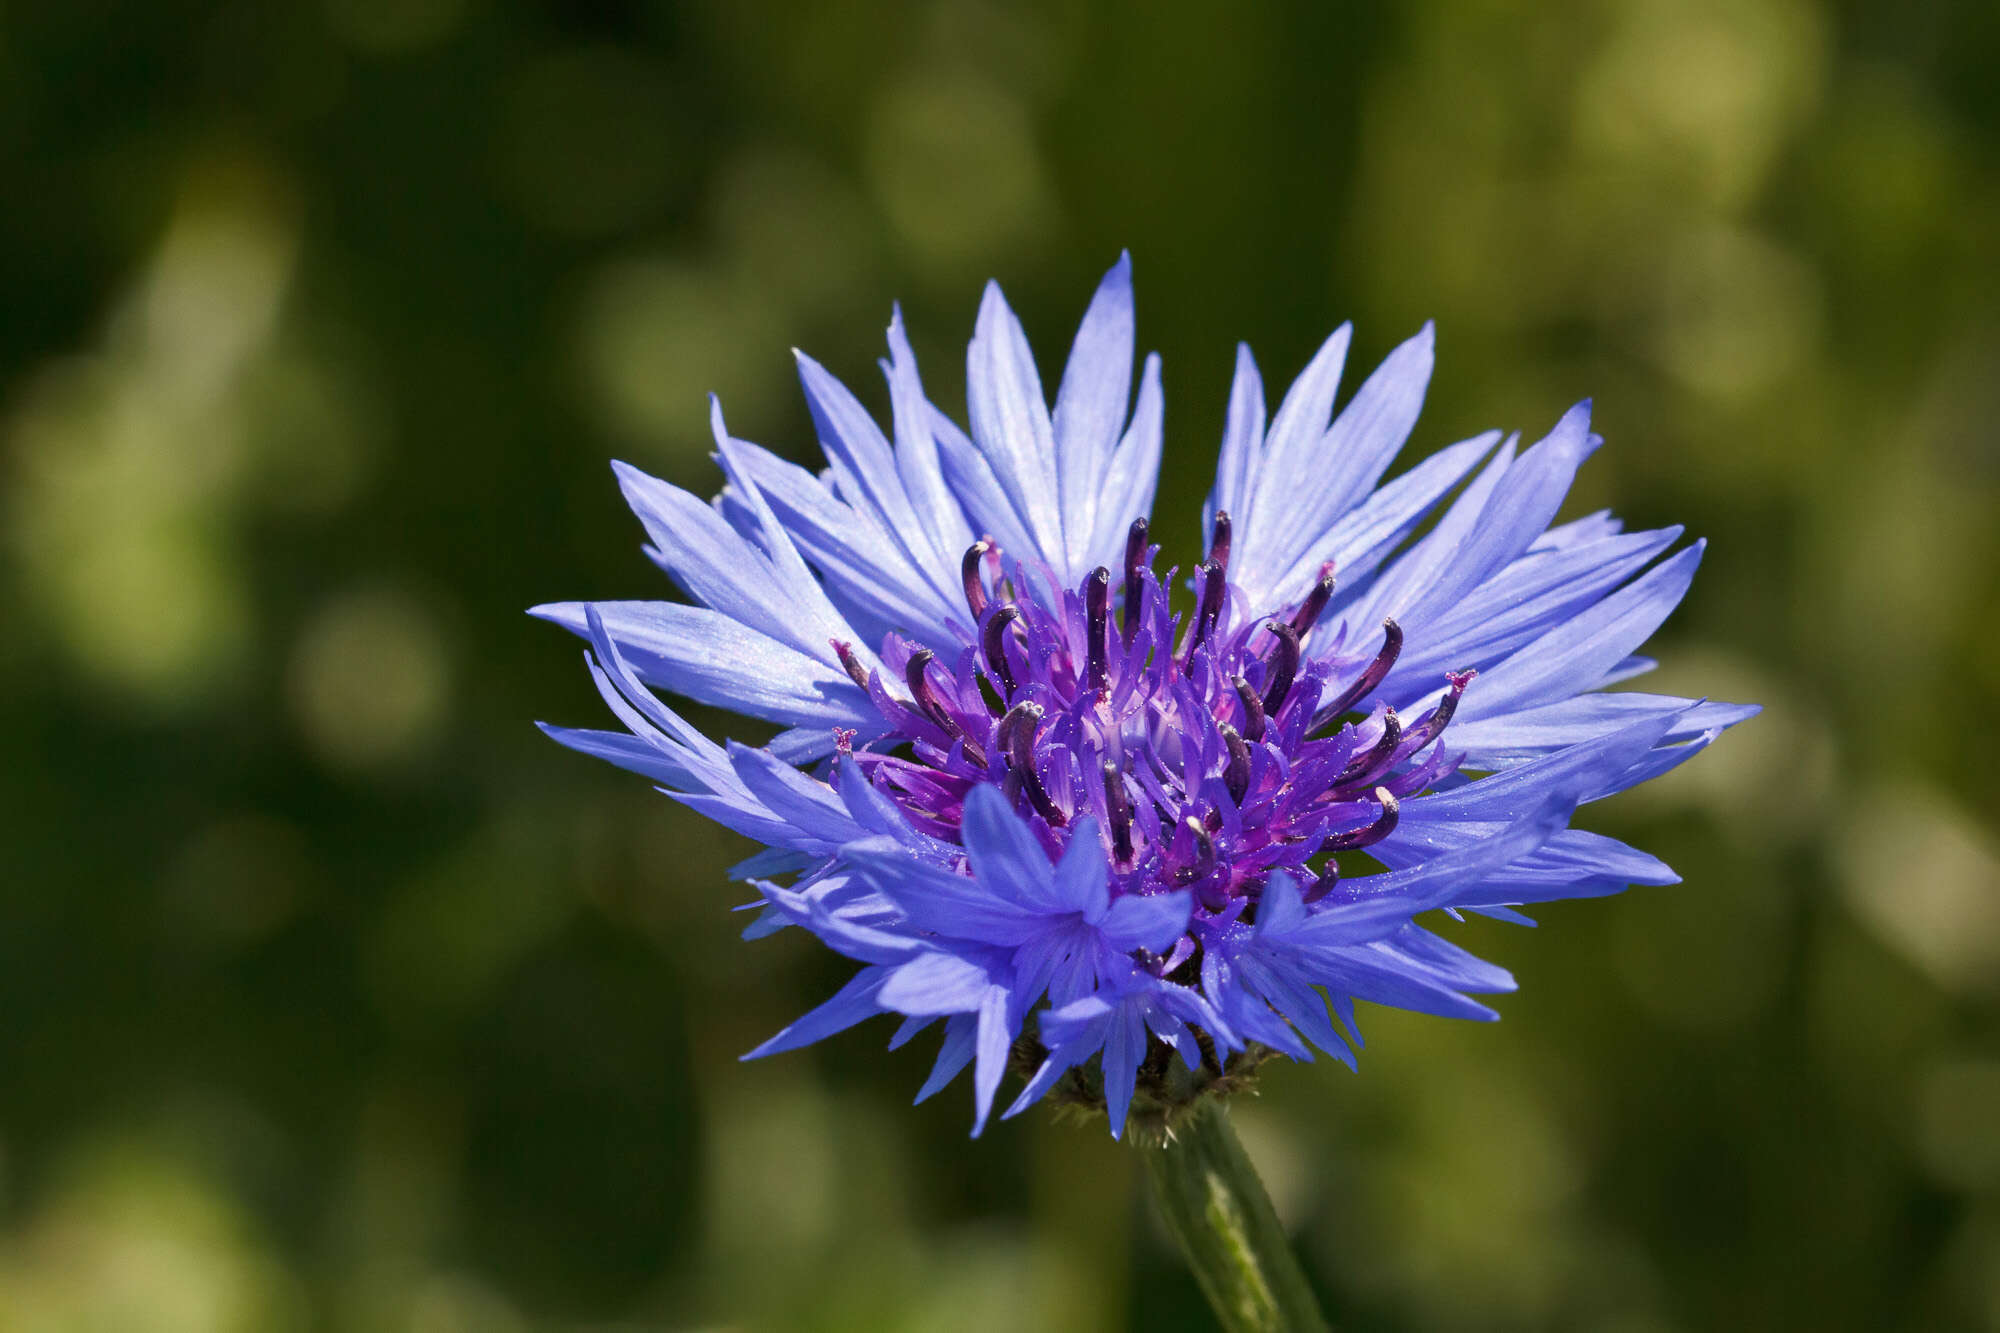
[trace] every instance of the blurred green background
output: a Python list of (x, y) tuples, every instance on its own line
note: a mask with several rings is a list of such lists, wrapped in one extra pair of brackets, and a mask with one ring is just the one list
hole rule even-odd
[(1538, 433), (1586, 394), (1608, 439), (1573, 501), (1714, 539), (1693, 595), (1656, 642), (1662, 689), (1765, 702), (1766, 714), (1669, 779), (1589, 811), (1584, 822), (1658, 851), (1687, 883), (1456, 933), (1524, 981), (1496, 1027), (1373, 1013), (1362, 1069), (1282, 1067), (1236, 1116), (1341, 1327), (1360, 1330), (2000, 1329), (2000, 538), (2000, 6), (1804, 0), (1436, 0), (1399, 6), (1013, 5), (943, 0), (775, 8), (724, 1), (325, 0), (296, 4), (64, 1), (0, 10), (0, 1330), (1198, 1330), (1211, 1325), (1147, 1210), (1127, 1149), (1032, 1114), (969, 1142), (966, 1088), (911, 1110), (927, 1043), (885, 1055), (886, 1024), (752, 1066), (735, 1057), (838, 985), (845, 967), (795, 932), (745, 946), (723, 869), (746, 850), (626, 776), (544, 742), (530, 720), (603, 725), (573, 640), (521, 614), (536, 601), (663, 594), (605, 464), (614, 455), (711, 493), (704, 393), (720, 391), (736, 431), (804, 459), (814, 447), (786, 349), (805, 346), (879, 405), (881, 329), (902, 299), (934, 394), (955, 407), (980, 282), (1005, 281), (1046, 363), (1059, 359), (1098, 273), (1127, 245), (1137, 262), (1141, 342), (1166, 356), (1169, 434), (1163, 535), (1186, 565), (1239, 337), (1282, 383), (1341, 318), (1356, 320), (1359, 367), (1435, 316), (1440, 368), (1410, 458), (1491, 425)]

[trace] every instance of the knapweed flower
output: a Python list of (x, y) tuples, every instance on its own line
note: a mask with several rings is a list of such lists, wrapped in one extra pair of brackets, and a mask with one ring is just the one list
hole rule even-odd
[[(1581, 403), (1528, 449), (1495, 431), (1445, 448), (1383, 485), (1417, 419), (1434, 361), (1430, 326), (1403, 344), (1334, 412), (1350, 329), (1333, 333), (1271, 414), (1252, 355), (1240, 349), (1199, 562), (1187, 578), (1162, 565), (1149, 520), (1163, 448), (1159, 359), (1147, 358), (1133, 398), (1134, 322), (1129, 259), (1120, 258), (1089, 305), (1050, 409), (1023, 331), (995, 285), (987, 288), (968, 356), (969, 432), (927, 399), (898, 315), (888, 329), (889, 431), (810, 357), (798, 365), (828, 466), (816, 475), (711, 423), (725, 486), (713, 504), (623, 464), (617, 475), (658, 563), (689, 600), (563, 603), (534, 610), (589, 640), (588, 667), (625, 732), (545, 728), (557, 741), (650, 777), (677, 800), (766, 847), (740, 866), (763, 908), (747, 935), (798, 925), (861, 965), (847, 986), (750, 1054), (802, 1047), (880, 1013), (902, 1017), (892, 1045), (941, 1022), (942, 1048), (920, 1101), (972, 1066), (978, 1133), (1012, 1058), (1028, 1076), (1010, 1116), (1060, 1084), (1072, 1098), (1101, 1099), (1117, 1135), (1137, 1092), (1152, 1106), (1216, 1086), (1269, 1053), (1354, 1059), (1357, 999), (1441, 1015), (1493, 1018), (1472, 995), (1512, 989), (1512, 978), (1418, 923), (1435, 911), (1522, 920), (1522, 906), (1675, 881), (1665, 864), (1609, 837), (1568, 827), (1573, 808), (1666, 772), (1755, 708), (1606, 689), (1651, 667), (1634, 652), (1683, 597), (1703, 550), (1675, 528), (1629, 534), (1605, 512), (1551, 526), (1578, 467), (1600, 443)], [(764, 746), (712, 741), (659, 699), (656, 689), (781, 727)]]

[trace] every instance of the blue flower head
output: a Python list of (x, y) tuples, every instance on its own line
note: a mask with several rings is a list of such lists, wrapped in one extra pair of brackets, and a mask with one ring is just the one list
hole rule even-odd
[[(978, 1133), (1012, 1063), (1027, 1078), (1008, 1115), (1049, 1094), (1106, 1108), (1114, 1136), (1140, 1111), (1156, 1126), (1196, 1096), (1231, 1088), (1270, 1054), (1354, 1060), (1357, 999), (1448, 1016), (1494, 1018), (1473, 996), (1512, 989), (1512, 979), (1421, 924), (1435, 910), (1522, 921), (1522, 906), (1676, 880), (1665, 864), (1612, 838), (1568, 827), (1573, 809), (1674, 768), (1756, 708), (1604, 688), (1650, 669), (1635, 651), (1683, 597), (1703, 551), (1673, 528), (1631, 534), (1605, 512), (1551, 527), (1578, 467), (1600, 443), (1581, 403), (1529, 448), (1493, 432), (1444, 448), (1384, 485), (1382, 478), (1414, 428), (1433, 364), (1429, 325), (1399, 348), (1334, 412), (1350, 329), (1335, 331), (1271, 413), (1250, 351), (1239, 349), (1216, 478), (1203, 515), (1204, 556), (1188, 578), (1162, 566), (1149, 524), (1163, 441), (1159, 359), (1148, 357), (1132, 395), (1134, 326), (1129, 259), (1119, 259), (1089, 304), (1051, 408), (1021, 328), (995, 285), (987, 288), (968, 357), (969, 432), (927, 400), (898, 316), (889, 327), (890, 432), (810, 357), (799, 368), (828, 467), (817, 476), (712, 424), (725, 488), (713, 503), (621, 464), (622, 489), (685, 601), (561, 603), (534, 610), (589, 641), (588, 666), (624, 732), (545, 728), (559, 742), (652, 778), (672, 797), (766, 847), (741, 868), (762, 899), (750, 936), (798, 925), (861, 966), (849, 984), (751, 1054), (805, 1046), (879, 1013), (901, 1016), (895, 1044), (937, 1023), (943, 1044), (921, 1100), (972, 1067)], [(660, 700), (656, 689), (780, 726), (764, 748), (715, 743)]]

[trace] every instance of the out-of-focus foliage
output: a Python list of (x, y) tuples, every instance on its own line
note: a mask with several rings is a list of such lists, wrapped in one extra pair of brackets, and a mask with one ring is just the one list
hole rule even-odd
[(1365, 363), (1435, 316), (1441, 360), (1418, 451), (1496, 424), (1537, 432), (1586, 393), (1611, 444), (1586, 471), (1579, 503), (1711, 536), (1709, 564), (1658, 646), (1665, 689), (1764, 701), (1769, 711), (1676, 776), (1585, 815), (1680, 868), (1684, 886), (1546, 912), (1542, 931), (1468, 924), (1462, 936), (1524, 979), (1495, 1028), (1375, 1014), (1362, 1070), (1280, 1068), (1237, 1117), (1344, 1329), (2000, 1329), (2000, 313), (2000, 7), (1860, 0), (1562, 0), (1549, 4), (1019, 6), (947, 0), (770, 8), (727, 1), (316, 0), (288, 3), (9, 4), (0, 33), (0, 1231), (0, 1328), (11, 1330), (1201, 1329), (1207, 1317), (1140, 1203), (1129, 1150), (1034, 1115), (968, 1143), (965, 1095), (909, 1109), (929, 1054), (880, 1051), (886, 1028), (752, 1066), (734, 1058), (839, 983), (840, 965), (794, 938), (741, 945), (724, 869), (744, 850), (628, 777), (557, 750), (528, 724), (601, 717), (570, 639), (520, 614), (532, 602), (658, 594), (605, 463), (613, 454), (710, 491), (704, 392), (720, 391), (737, 432), (808, 455), (789, 345), (865, 384), (893, 298), (903, 299), (934, 393), (951, 403), (981, 279), (999, 275), (1051, 357), (1118, 248), (1135, 252), (1143, 342), (1166, 354), (1170, 435), (1163, 532), (1185, 566), (1239, 336), (1282, 383), (1334, 322), (1354, 316)]

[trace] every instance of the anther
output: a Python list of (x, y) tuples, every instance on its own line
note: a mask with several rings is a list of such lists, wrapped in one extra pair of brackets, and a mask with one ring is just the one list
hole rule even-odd
[(1107, 568), (1099, 566), (1085, 580), (1086, 620), (1086, 661), (1085, 688), (1102, 692), (1108, 685), (1108, 610), (1110, 575)]
[(930, 685), (927, 675), (928, 666), (936, 654), (930, 649), (920, 649), (908, 659), (905, 669), (905, 681), (920, 712), (934, 722), (939, 722), (943, 712)]
[(1302, 638), (1314, 627), (1328, 604), (1336, 586), (1332, 562), (1328, 562), (1322, 566), (1320, 578), (1306, 598), (1294, 613), (1290, 623), (1293, 630)]
[(1189, 633), (1184, 659), (1184, 669), (1191, 672), (1197, 651), (1219, 619), (1225, 584), (1225, 571), (1211, 560), (1199, 567), (1202, 577), (1193, 625)]
[(905, 671), (905, 679), (918, 710), (951, 738), (964, 746), (968, 757), (975, 766), (984, 768), (988, 762), (983, 748), (974, 742), (957, 719), (940, 702), (928, 679), (928, 667), (936, 656), (930, 649), (921, 649), (909, 658)]
[(1277, 639), (1277, 648), (1272, 659), (1271, 670), (1262, 702), (1263, 712), (1269, 716), (1277, 716), (1293, 684), (1300, 659), (1300, 636), (1292, 625), (1273, 619), (1264, 626)]
[(851, 643), (837, 639), (830, 639), (829, 644), (834, 650), (845, 672), (858, 687), (865, 691), (869, 689), (869, 674), (859, 660)]
[(1010, 699), (1017, 687), (1005, 650), (1008, 627), (1022, 615), (1018, 606), (1010, 604), (998, 609), (988, 620), (983, 631), (983, 648), (989, 667), (1001, 689), (1003, 700)]
[(1403, 752), (1413, 754), (1428, 745), (1443, 732), (1453, 716), (1466, 687), (1477, 674), (1476, 670), (1469, 669), (1463, 672), (1447, 672), (1448, 690), (1436, 706), (1407, 733), (1402, 742)]
[(1242, 733), (1250, 742), (1262, 741), (1266, 726), (1266, 713), (1261, 699), (1241, 674), (1232, 677), (1231, 681), (1243, 710), (1245, 719)]
[[(1194, 847), (1194, 861), (1178, 873), (1182, 883), (1191, 884), (1206, 878), (1214, 868), (1215, 860), (1213, 842), (1201, 819), (1191, 814), (1183, 817), (1182, 826), (1190, 836)], [(1227, 891), (1222, 886), (1206, 885), (1200, 891), (1201, 901), (1212, 911), (1222, 911), (1227, 905)]]
[(967, 549), (961, 561), (961, 572), (965, 598), (975, 621), (983, 615), (989, 603), (988, 595), (982, 576), (980, 566), (985, 557), (994, 547), (990, 541), (982, 539)]
[(1132, 808), (1119, 765), (1115, 761), (1107, 760), (1103, 765), (1102, 773), (1107, 817), (1111, 833), (1114, 862), (1121, 867), (1131, 864), (1133, 853), (1132, 830)]
[(1397, 798), (1385, 788), (1377, 786), (1373, 794), (1382, 807), (1377, 818), (1369, 825), (1335, 834), (1323, 844), (1324, 849), (1334, 851), (1359, 849), (1375, 844), (1388, 836), (1398, 824), (1400, 807)]
[(1338, 883), (1340, 877), (1338, 863), (1330, 859), (1313, 883), (1302, 896), (1306, 904), (1316, 903), (1325, 897)]
[(1004, 756), (1011, 758), (1013, 751), (1013, 737), (1015, 730), (1031, 719), (1037, 720), (1042, 715), (1039, 706), (1025, 701), (1008, 710), (995, 726), (993, 737), (996, 744)]
[(1251, 754), (1241, 734), (1227, 723), (1220, 723), (1218, 729), (1228, 754), (1222, 773), (1223, 782), (1233, 802), (1240, 806), (1248, 791), (1251, 774)]
[(1000, 734), (1004, 737), (1013, 773), (1019, 777), (1022, 792), (1036, 811), (1052, 825), (1066, 825), (1067, 815), (1053, 803), (1035, 768), (1034, 745), (1044, 711), (1039, 704), (1025, 701), (1014, 706), (1000, 724)]
[(1350, 763), (1329, 785), (1333, 788), (1350, 786), (1372, 777), (1391, 761), (1402, 736), (1402, 729), (1399, 717), (1392, 707), (1384, 710), (1382, 735), (1368, 751)]
[(1319, 711), (1316, 716), (1330, 720), (1347, 711), (1373, 691), (1389, 673), (1400, 653), (1403, 643), (1403, 633), (1395, 620), (1391, 617), (1383, 622), (1385, 640), (1376, 657), (1347, 690)]
[(1215, 515), (1208, 560), (1226, 572), (1231, 552), (1233, 528), (1232, 521), (1227, 511), (1218, 511)]
[(1140, 618), (1143, 596), (1143, 582), (1140, 576), (1146, 566), (1149, 528), (1148, 520), (1144, 517), (1134, 519), (1129, 529), (1125, 552), (1124, 569), (1125, 575), (1121, 637), (1128, 646), (1137, 630)]

